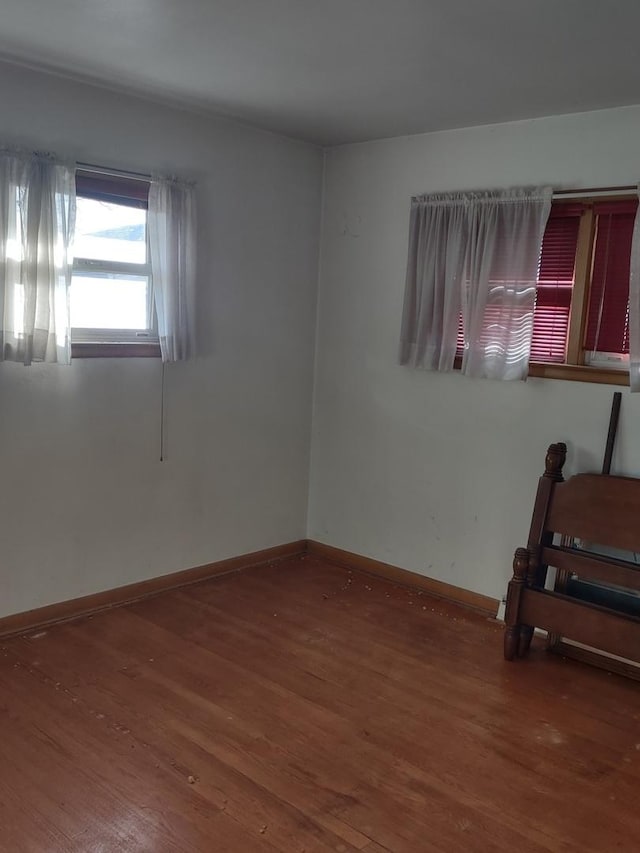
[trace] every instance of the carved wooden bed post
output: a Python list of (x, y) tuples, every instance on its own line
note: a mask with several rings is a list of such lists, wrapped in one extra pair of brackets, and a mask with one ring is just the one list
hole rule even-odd
[(520, 609), (522, 594), (525, 587), (539, 586), (544, 587), (548, 565), (542, 563), (540, 556), (542, 546), (551, 543), (553, 536), (546, 542), (545, 524), (550, 501), (555, 484), (563, 481), (562, 469), (565, 463), (567, 447), (563, 442), (549, 445), (545, 459), (545, 472), (539, 481), (527, 548), (517, 548), (513, 563), (514, 575), (509, 583), (505, 618), (506, 628), (504, 644), (504, 655), (507, 660), (525, 656), (528, 652), (535, 627), (520, 622)]
[(529, 568), (530, 558), (528, 550), (524, 548), (517, 548), (513, 562), (514, 575), (508, 586), (507, 605), (505, 617), (506, 628), (504, 642), (504, 655), (507, 660), (513, 660), (519, 653), (521, 626), (518, 621), (519, 617), (520, 600)]

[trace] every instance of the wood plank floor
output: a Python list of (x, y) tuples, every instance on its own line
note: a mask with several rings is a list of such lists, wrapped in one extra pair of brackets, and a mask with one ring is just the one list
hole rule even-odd
[(220, 853), (353, 851), (406, 853), (489, 851), (640, 851), (640, 684), (534, 650), (528, 662), (502, 662), (502, 629), (492, 621), (457, 607), (306, 557), (217, 579), (0, 644), (0, 850), (7, 853)]

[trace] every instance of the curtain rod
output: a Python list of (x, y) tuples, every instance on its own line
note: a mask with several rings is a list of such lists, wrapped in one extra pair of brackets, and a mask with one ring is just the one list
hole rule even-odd
[(590, 195), (608, 193), (638, 192), (638, 184), (633, 185), (600, 187), (594, 187), (575, 189), (553, 190), (553, 196), (568, 195)]
[(110, 176), (117, 177), (131, 178), (147, 182), (151, 182), (151, 174), (139, 173), (131, 171), (105, 167), (93, 164), (78, 162), (77, 167), (81, 169), (85, 169), (94, 172)]

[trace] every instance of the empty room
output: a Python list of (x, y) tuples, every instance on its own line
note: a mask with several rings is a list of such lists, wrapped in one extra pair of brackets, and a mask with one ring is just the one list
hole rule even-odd
[(3, 0), (0, 33), (0, 853), (607, 853), (640, 851), (640, 341), (640, 73), (637, 46), (640, 6), (631, 0), (484, 0), (195, 0), (133, 3), (122, 0)]

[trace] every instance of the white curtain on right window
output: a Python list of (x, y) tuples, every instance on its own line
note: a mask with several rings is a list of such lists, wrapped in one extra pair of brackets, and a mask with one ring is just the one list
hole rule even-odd
[(498, 192), (455, 193), (422, 196), (412, 199), (411, 224), (400, 351), (400, 363), (445, 372), (453, 368), (460, 328), (463, 332), (462, 373), (469, 376), (502, 379), (525, 379), (527, 375), (533, 325), (537, 276), (544, 230), (550, 210), (552, 193), (550, 187), (531, 190), (520, 189)]
[[(635, 392), (640, 392), (640, 207), (639, 205), (635, 220), (632, 244), (630, 271), (629, 296), (629, 359), (630, 391)], [(638, 191), (640, 196), (640, 186)]]
[(185, 360), (195, 355), (196, 273), (196, 214), (195, 189), (193, 185), (168, 178), (153, 178), (149, 192), (149, 213), (148, 222), (153, 291), (158, 323), (158, 332), (163, 363)]

